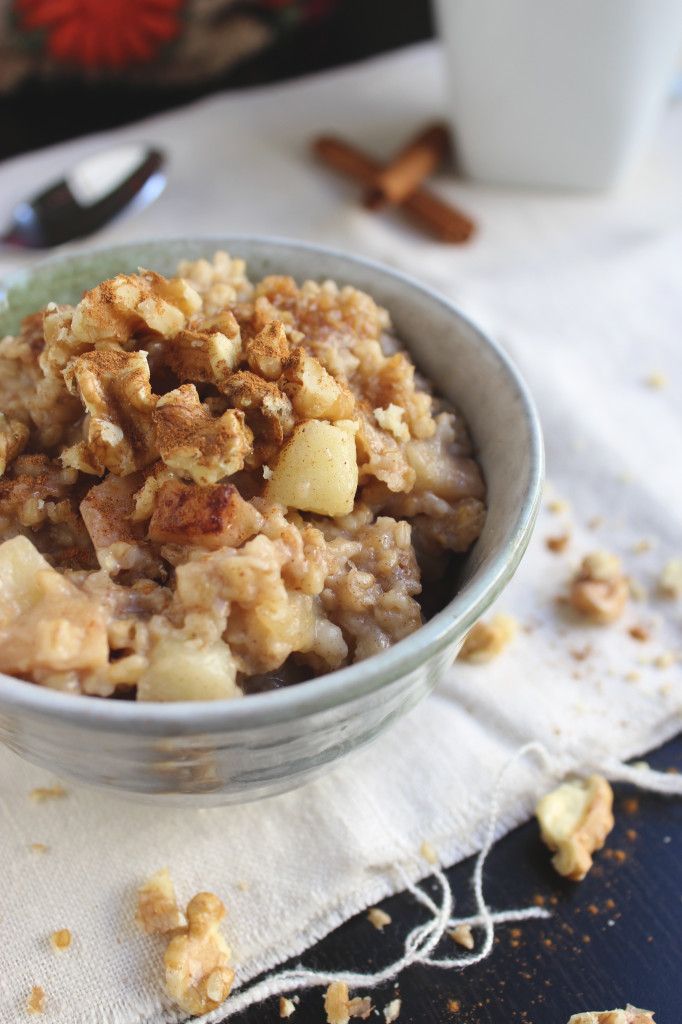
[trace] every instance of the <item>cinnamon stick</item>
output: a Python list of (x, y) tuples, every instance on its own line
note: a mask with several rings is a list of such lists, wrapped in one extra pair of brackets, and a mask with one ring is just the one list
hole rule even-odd
[(400, 204), (417, 189), (422, 182), (435, 170), (447, 154), (449, 147), (449, 135), (447, 129), (441, 123), (429, 126), (408, 142), (380, 172), (365, 199), (365, 205), (370, 209), (378, 209), (387, 204)]
[[(403, 201), (401, 208), (423, 229), (443, 242), (462, 243), (468, 241), (475, 230), (475, 224), (465, 213), (449, 204), (424, 187), (419, 187)], [(329, 167), (367, 187), (371, 187), (382, 170), (381, 164), (357, 148), (337, 137), (323, 136), (314, 141), (313, 148), (318, 157)]]

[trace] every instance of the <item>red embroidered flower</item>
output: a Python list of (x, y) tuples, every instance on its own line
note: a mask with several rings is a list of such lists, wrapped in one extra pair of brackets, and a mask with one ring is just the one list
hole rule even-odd
[(180, 30), (179, 9), (184, 0), (16, 0), (16, 7), (25, 28), (46, 31), (47, 36), (46, 47), (49, 54), (58, 61), (90, 68), (115, 68), (151, 60), (157, 53), (161, 45), (177, 36)]

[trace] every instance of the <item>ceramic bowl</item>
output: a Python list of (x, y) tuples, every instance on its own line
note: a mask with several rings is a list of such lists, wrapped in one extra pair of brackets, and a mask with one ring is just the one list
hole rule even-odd
[(231, 701), (142, 704), (69, 695), (0, 675), (0, 739), (17, 754), (68, 779), (166, 803), (190, 803), (196, 806), (248, 801), (299, 786), (379, 734), (429, 693), (453, 661), (466, 633), (511, 578), (528, 543), (538, 508), (543, 469), (541, 429), (532, 399), (510, 358), (442, 296), (403, 274), (364, 259), (300, 242), (277, 239), (237, 237), (150, 242), (58, 258), (6, 279), (0, 297), (0, 334), (16, 331), (20, 317), (50, 301), (76, 301), (84, 289), (111, 275), (144, 266), (171, 274), (180, 258), (210, 257), (219, 247), (247, 259), (253, 280), (269, 273), (288, 273), (299, 279), (332, 279), (364, 289), (389, 310), (398, 336), (407, 345), (418, 366), (462, 412), (469, 425), (488, 486), (488, 516), (482, 533), (453, 582), (450, 602), (414, 634), (368, 660), (288, 688)]

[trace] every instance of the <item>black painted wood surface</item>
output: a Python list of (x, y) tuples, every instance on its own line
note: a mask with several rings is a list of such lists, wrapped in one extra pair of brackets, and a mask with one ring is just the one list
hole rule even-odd
[[(550, 867), (550, 855), (538, 839), (537, 825), (532, 821), (503, 839), (492, 852), (486, 871), (486, 894), (493, 907), (501, 909), (541, 901), (552, 913), (551, 919), (498, 928), (494, 951), (489, 959), (465, 971), (445, 971), (414, 966), (399, 976), (397, 989), (391, 984), (369, 992), (379, 1011), (399, 993), (402, 1003), (399, 1024), (566, 1024), (571, 1013), (588, 1009), (610, 1009), (630, 1003), (656, 1011), (657, 1024), (679, 1024), (682, 1020), (682, 799), (651, 795), (620, 784), (614, 788), (616, 825), (587, 879), (578, 884), (561, 880)], [(401, 894), (380, 904), (394, 920), (381, 934), (361, 914), (345, 924), (297, 961), (321, 969), (374, 971), (400, 954), (402, 938), (424, 915), (409, 894)], [(447, 872), (457, 899), (457, 913), (466, 914), (474, 911), (469, 884), (473, 863), (470, 859)], [(290, 1024), (324, 1024), (321, 988), (304, 992)], [(682, 736), (646, 758), (652, 768), (682, 770)], [(230, 1019), (235, 1024), (258, 1024), (279, 1019), (276, 999)], [(463, 951), (447, 938), (438, 951), (452, 955)], [(383, 1014), (369, 1018), (383, 1024)]]

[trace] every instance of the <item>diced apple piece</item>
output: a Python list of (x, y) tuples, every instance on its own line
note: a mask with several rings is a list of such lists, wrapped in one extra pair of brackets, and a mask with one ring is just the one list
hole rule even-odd
[(206, 646), (197, 640), (168, 636), (159, 640), (152, 651), (148, 666), (138, 681), (137, 699), (141, 701), (172, 701), (229, 699), (239, 697), (242, 693), (236, 682), (236, 667), (230, 648), (220, 640)]
[(340, 425), (317, 420), (308, 420), (298, 425), (281, 451), (266, 488), (266, 499), (289, 507), (333, 517), (348, 515), (352, 511), (358, 482), (358, 474), (355, 439), (351, 423)]

